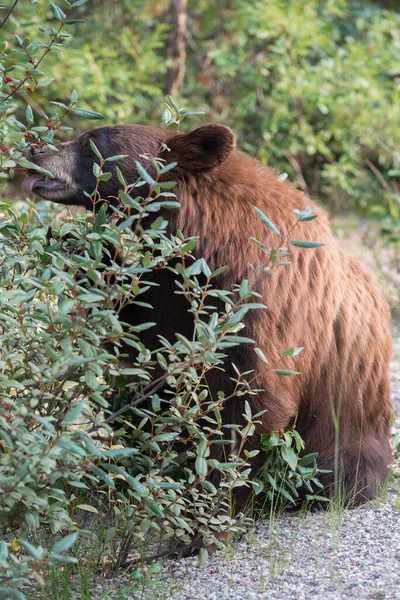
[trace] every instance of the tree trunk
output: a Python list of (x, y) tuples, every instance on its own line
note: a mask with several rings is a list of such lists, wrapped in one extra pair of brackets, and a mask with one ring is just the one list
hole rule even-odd
[(177, 94), (182, 84), (185, 72), (186, 52), (186, 33), (187, 11), (187, 0), (171, 0), (170, 10), (171, 24), (171, 31), (167, 54), (168, 58), (172, 59), (172, 65), (167, 71), (165, 88), (164, 89), (166, 95), (173, 95)]

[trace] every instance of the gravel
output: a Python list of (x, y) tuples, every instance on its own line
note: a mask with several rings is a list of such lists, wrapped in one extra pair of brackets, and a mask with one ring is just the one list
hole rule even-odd
[(400, 599), (400, 510), (395, 507), (393, 495), (388, 501), (379, 506), (373, 506), (347, 511), (340, 517), (330, 513), (317, 513), (304, 515), (290, 514), (285, 515), (271, 526), (267, 523), (260, 523), (254, 531), (243, 537), (237, 546), (233, 556), (220, 554), (212, 557), (204, 568), (199, 566), (197, 557), (173, 562), (172, 573), (167, 567), (162, 589), (155, 596), (155, 590), (145, 598), (173, 598), (177, 600), (274, 600), (337, 599), (341, 598)]

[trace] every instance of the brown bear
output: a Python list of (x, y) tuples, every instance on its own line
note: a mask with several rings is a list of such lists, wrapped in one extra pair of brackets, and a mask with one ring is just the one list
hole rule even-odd
[[(186, 134), (137, 125), (110, 126), (86, 132), (73, 141), (59, 144), (58, 151), (43, 150), (33, 154), (31, 160), (53, 173), (54, 179), (49, 181), (37, 174), (30, 174), (23, 184), (24, 189), (52, 201), (91, 208), (89, 196), (83, 194), (94, 190), (93, 163), (96, 159), (88, 142), (91, 138), (104, 156), (129, 155), (118, 163), (127, 181), (132, 183), (138, 179), (136, 162), (145, 153), (162, 157), (168, 162), (176, 161), (178, 166), (167, 176), (177, 180), (175, 191), (181, 207), (167, 213), (169, 233), (179, 229), (187, 236), (200, 237), (194, 255), (205, 258), (212, 269), (228, 266), (217, 282), (219, 288), (231, 289), (233, 284), (252, 277), (252, 267), (266, 261), (251, 236), (273, 248), (281, 243), (275, 234), (264, 226), (255, 213), (254, 206), (259, 208), (285, 236), (296, 224), (295, 210), (308, 206), (319, 215), (316, 220), (296, 225), (296, 238), (326, 244), (314, 249), (290, 248), (291, 265), (278, 268), (273, 276), (266, 276), (258, 281), (257, 288), (268, 308), (249, 312), (246, 319), (246, 335), (252, 338), (274, 366), (279, 362), (282, 351), (290, 347), (305, 347), (304, 352), (290, 361), (302, 375), (282, 377), (272, 372), (248, 345), (228, 349), (227, 369), (208, 382), (212, 391), (232, 392), (230, 363), (234, 363), (243, 371), (254, 370), (260, 394), (250, 397), (253, 413), (267, 409), (252, 440), (253, 447), (258, 446), (261, 433), (292, 426), (297, 414), (297, 429), (304, 440), (307, 453), (318, 452), (318, 467), (332, 471), (323, 475), (322, 482), (331, 487), (338, 467), (342, 470), (347, 502), (356, 504), (372, 498), (384, 483), (391, 457), (389, 439), (392, 415), (389, 385), (389, 363), (391, 352), (390, 316), (387, 304), (371, 272), (338, 247), (332, 235), (325, 213), (289, 182), (279, 178), (274, 170), (262, 166), (257, 160), (235, 149), (235, 140), (230, 128), (216, 124), (202, 127)], [(164, 270), (152, 274), (161, 287), (149, 289), (147, 301), (154, 307), (150, 318), (146, 308), (135, 308), (129, 322), (157, 321), (157, 326), (143, 333), (143, 341), (150, 348), (157, 348), (157, 334), (173, 340), (176, 332), (192, 337), (193, 325), (185, 298), (176, 294), (175, 276)], [(224, 409), (225, 423), (242, 422), (243, 398), (232, 398)], [(100, 185), (101, 197), (114, 203), (120, 187), (116, 176)], [(338, 428), (334, 428), (333, 413), (338, 417)], [(260, 465), (255, 459), (254, 470)]]

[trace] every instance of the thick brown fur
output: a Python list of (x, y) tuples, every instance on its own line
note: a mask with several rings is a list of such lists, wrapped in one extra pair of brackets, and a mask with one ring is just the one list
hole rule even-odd
[[(371, 272), (339, 248), (331, 233), (326, 215), (316, 204), (287, 181), (280, 181), (273, 169), (262, 167), (258, 161), (236, 150), (232, 132), (226, 126), (210, 125), (185, 135), (139, 126), (109, 127), (87, 133), (106, 154), (129, 154), (121, 167), (131, 183), (138, 177), (134, 161), (144, 152), (158, 153), (164, 142), (170, 148), (160, 153), (168, 162), (175, 160), (179, 163), (173, 175), (178, 181), (176, 192), (181, 208), (166, 215), (170, 233), (180, 229), (187, 236), (200, 236), (195, 253), (205, 259), (212, 269), (225, 265), (229, 267), (216, 283), (221, 288), (231, 289), (233, 284), (253, 277), (252, 266), (266, 261), (251, 237), (256, 238), (272, 248), (281, 244), (278, 236), (266, 228), (256, 216), (254, 206), (262, 210), (282, 233), (283, 237), (296, 223), (295, 210), (310, 206), (318, 216), (317, 220), (298, 224), (290, 237), (325, 243), (324, 247), (313, 249), (290, 248), (292, 265), (276, 268), (273, 276), (266, 275), (257, 282), (257, 289), (268, 309), (249, 312), (244, 334), (254, 339), (272, 364), (301, 371), (301, 376), (283, 377), (271, 372), (249, 346), (229, 349), (226, 374), (220, 373), (208, 381), (212, 392), (222, 390), (229, 394), (232, 386), (230, 363), (234, 363), (243, 371), (253, 369), (256, 376), (255, 386), (265, 391), (250, 397), (253, 413), (267, 409), (251, 442), (254, 447), (258, 446), (260, 433), (292, 426), (297, 413), (297, 428), (305, 443), (306, 453), (319, 452), (318, 465), (333, 472), (324, 476), (323, 483), (332, 487), (338, 469), (342, 473), (345, 502), (359, 503), (373, 497), (384, 483), (391, 456), (389, 441), (392, 412), (389, 387), (389, 363), (391, 352), (390, 318), (387, 304)], [(153, 275), (162, 288), (150, 290), (148, 299), (155, 309), (150, 319), (158, 322), (157, 330), (145, 334), (144, 343), (157, 348), (157, 333), (173, 340), (175, 331), (191, 336), (193, 326), (184, 299), (174, 294), (174, 278), (165, 271)], [(70, 204), (87, 204), (87, 200), (78, 194), (77, 189), (89, 184), (88, 165), (74, 189), (74, 197), (54, 198), (39, 190), (43, 197)], [(224, 422), (242, 422), (243, 400), (234, 399), (226, 404)], [(82, 170), (82, 164), (92, 165), (94, 158), (80, 137), (71, 145)], [(32, 159), (59, 175), (62, 171), (58, 156), (42, 153)], [(280, 353), (290, 347), (305, 347), (303, 353), (282, 363)], [(116, 195), (118, 184), (103, 189), (103, 197)], [(149, 320), (149, 315), (136, 311), (130, 321)], [(337, 417), (339, 424), (335, 433), (333, 414)]]

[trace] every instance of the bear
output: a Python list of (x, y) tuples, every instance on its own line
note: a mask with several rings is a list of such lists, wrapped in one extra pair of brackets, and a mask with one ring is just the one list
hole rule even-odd
[[(50, 180), (32, 171), (23, 184), (23, 189), (55, 202), (92, 208), (89, 196), (95, 186), (93, 164), (96, 160), (90, 145), (92, 139), (103, 156), (126, 155), (118, 164), (128, 184), (140, 179), (135, 161), (144, 163), (140, 155), (149, 154), (178, 164), (167, 175), (178, 182), (174, 190), (181, 207), (167, 211), (168, 233), (181, 230), (186, 237), (195, 236), (199, 238), (194, 255), (205, 259), (212, 270), (227, 265), (227, 269), (215, 280), (220, 289), (231, 289), (235, 283), (252, 278), (252, 266), (265, 262), (265, 257), (251, 238), (256, 238), (270, 248), (277, 247), (277, 235), (261, 223), (254, 209), (259, 208), (282, 233), (283, 240), (296, 227), (296, 236), (306, 241), (320, 242), (323, 246), (305, 249), (290, 245), (290, 265), (276, 269), (275, 275), (259, 278), (256, 288), (267, 308), (248, 312), (245, 318), (245, 335), (253, 339), (272, 365), (280, 361), (282, 350), (292, 347), (305, 347), (304, 351), (292, 359), (299, 376), (282, 377), (270, 370), (250, 346), (243, 345), (227, 349), (226, 370), (216, 373), (208, 383), (212, 393), (223, 391), (227, 397), (232, 393), (233, 362), (242, 372), (253, 371), (260, 392), (248, 398), (253, 412), (265, 411), (248, 445), (249, 450), (259, 448), (260, 434), (290, 427), (294, 424), (305, 443), (305, 453), (318, 453), (317, 466), (324, 471), (320, 479), (332, 497), (338, 468), (342, 475), (343, 497), (346, 504), (356, 505), (374, 498), (384, 484), (391, 458), (390, 437), (392, 414), (389, 375), (391, 336), (389, 307), (371, 272), (340, 248), (333, 237), (325, 212), (291, 183), (252, 157), (237, 150), (233, 132), (225, 125), (211, 124), (183, 133), (142, 125), (107, 126), (85, 132), (72, 141), (58, 144), (58, 152), (48, 149), (32, 152), (31, 161), (53, 173), (54, 179)], [(149, 309), (137, 307), (122, 319), (134, 324), (150, 320), (158, 324), (141, 335), (144, 345), (155, 350), (159, 334), (173, 342), (175, 332), (192, 338), (193, 323), (185, 297), (176, 294), (175, 275), (161, 269), (150, 276), (160, 287), (151, 287), (145, 299), (153, 308), (150, 318)], [(223, 414), (224, 423), (243, 423), (244, 399), (238, 396), (227, 401)], [(100, 184), (101, 198), (114, 204), (120, 188), (116, 176)], [(304, 224), (297, 224), (295, 210), (303, 210), (308, 206), (319, 217)], [(253, 473), (261, 466), (261, 455), (252, 460)], [(333, 413), (339, 419), (336, 428)]]

